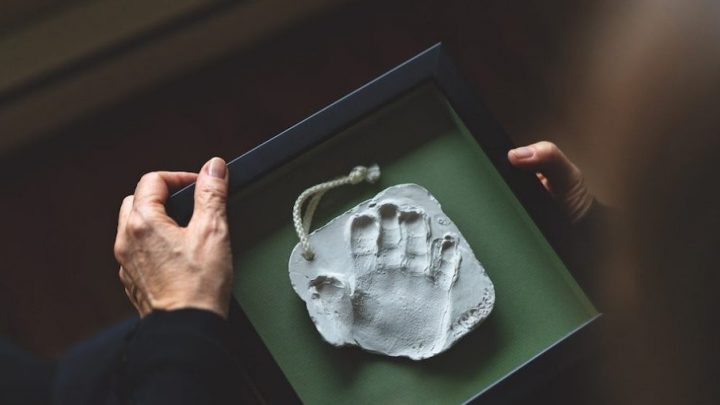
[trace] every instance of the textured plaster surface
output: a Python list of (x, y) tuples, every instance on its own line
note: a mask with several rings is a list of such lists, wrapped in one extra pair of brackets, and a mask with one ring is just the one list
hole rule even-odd
[(438, 201), (424, 188), (415, 184), (403, 184), (388, 188), (333, 220), (310, 235), (310, 241), (315, 254), (314, 260), (308, 261), (302, 257), (299, 244), (292, 252), (289, 263), (290, 278), (295, 291), (306, 304), (308, 312), (318, 331), (326, 341), (335, 346), (355, 345), (369, 351), (392, 356), (402, 356), (417, 360), (431, 357), (451, 347), (455, 342), (482, 322), (491, 313), (495, 298), (493, 284), (455, 224), (444, 214)]

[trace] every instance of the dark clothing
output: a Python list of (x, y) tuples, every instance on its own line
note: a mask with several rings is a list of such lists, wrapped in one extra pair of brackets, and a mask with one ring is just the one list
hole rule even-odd
[(54, 382), (51, 387), (52, 404), (120, 404), (117, 396), (111, 394), (115, 388), (117, 372), (126, 348), (127, 339), (139, 321), (137, 317), (128, 320), (103, 331), (94, 337), (71, 348), (58, 362)]
[(564, 235), (560, 248), (567, 265), (575, 279), (592, 301), (600, 312), (606, 312), (608, 307), (607, 300), (600, 288), (601, 284), (600, 280), (604, 275), (603, 271), (611, 254), (609, 239), (610, 229), (617, 214), (614, 210), (594, 200), (592, 207), (585, 216), (571, 227), (569, 234)]
[(206, 311), (187, 309), (170, 312), (155, 311), (140, 322), (130, 336), (117, 378), (119, 385), (115, 391), (124, 402), (147, 404), (167, 403), (174, 404), (220, 404), (231, 403), (234, 388), (240, 380), (241, 370), (236, 357), (229, 351), (230, 339), (228, 323), (217, 315)]
[(235, 355), (231, 350), (229, 323), (214, 313), (193, 309), (172, 311), (156, 311), (141, 320), (132, 319), (115, 326), (72, 349), (54, 365), (48, 362), (44, 362), (4, 341), (0, 341), (0, 358), (3, 374), (0, 389), (0, 403), (7, 404), (172, 404), (226, 404), (248, 403), (247, 391), (242, 385), (243, 373)]

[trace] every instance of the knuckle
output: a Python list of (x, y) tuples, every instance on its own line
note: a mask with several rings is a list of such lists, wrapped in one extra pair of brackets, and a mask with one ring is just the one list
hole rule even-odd
[(156, 180), (159, 176), (159, 173), (157, 172), (148, 172), (143, 175), (140, 180), (140, 184), (142, 182), (152, 181)]
[(199, 197), (201, 201), (206, 204), (217, 204), (225, 202), (225, 194), (220, 188), (209, 185), (207, 185), (199, 190)]
[(211, 236), (223, 238), (227, 237), (229, 233), (228, 228), (227, 222), (222, 218), (217, 217), (213, 216), (214, 217), (208, 217), (201, 222), (201, 227), (203, 234), (207, 237)]
[(118, 271), (118, 277), (122, 284), (127, 287), (128, 283), (128, 279), (126, 274), (123, 268), (121, 267)]
[(124, 197), (121, 204), (120, 212), (122, 213), (124, 208), (130, 206), (132, 206), (132, 204), (134, 197), (133, 195), (129, 195), (125, 197)]
[(123, 262), (125, 260), (127, 253), (127, 246), (124, 240), (117, 238), (114, 245), (113, 249), (115, 257), (119, 262)]
[(134, 207), (133, 211), (134, 215), (139, 217), (143, 221), (146, 223), (150, 223), (152, 219), (156, 217), (157, 213), (153, 208), (151, 204), (145, 203), (139, 203)]
[(560, 156), (561, 152), (555, 143), (548, 141), (541, 141), (536, 144), (536, 147), (544, 154), (548, 156), (553, 157)]
[(128, 233), (135, 238), (142, 238), (147, 235), (150, 230), (150, 224), (144, 219), (142, 215), (135, 213), (129, 217), (126, 228)]

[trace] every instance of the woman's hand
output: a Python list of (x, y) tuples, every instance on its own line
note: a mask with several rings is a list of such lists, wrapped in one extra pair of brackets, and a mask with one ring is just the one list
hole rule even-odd
[(542, 141), (530, 145), (513, 149), (508, 152), (508, 159), (514, 166), (534, 171), (544, 186), (562, 206), (571, 222), (575, 223), (583, 219), (592, 205), (594, 198), (587, 188), (581, 171), (564, 154), (554, 143)]
[[(228, 178), (225, 162), (219, 158), (213, 158), (203, 166), (199, 174), (182, 172), (155, 172), (144, 175), (138, 184), (134, 194), (125, 198), (120, 209), (117, 235), (114, 248), (115, 255), (121, 266), (119, 276), (128, 297), (141, 315), (145, 316), (155, 309), (169, 310), (183, 308), (196, 308), (208, 310), (227, 318), (232, 281), (232, 265), (230, 243), (226, 214), (226, 205)], [(167, 215), (164, 205), (171, 191), (189, 184), (196, 180), (194, 213), (187, 227), (181, 227)]]

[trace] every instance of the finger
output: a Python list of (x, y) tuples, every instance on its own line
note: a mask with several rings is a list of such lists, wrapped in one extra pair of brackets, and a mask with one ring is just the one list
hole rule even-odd
[(125, 286), (124, 290), (127, 297), (130, 302), (139, 314), (143, 314), (139, 305), (135, 300), (134, 294), (126, 287)]
[(399, 221), (399, 216), (398, 207), (394, 204), (390, 203), (386, 203), (379, 206), (378, 211), (380, 218), (380, 231), (378, 244), (380, 259), (383, 265), (387, 268), (399, 268), (403, 263), (405, 252), (404, 246), (401, 245), (403, 241)]
[(552, 193), (561, 195), (575, 187), (583, 181), (581, 172), (554, 143), (543, 141), (537, 143), (522, 147), (510, 150), (508, 153), (508, 159), (514, 166), (540, 172), (547, 180), (544, 184), (548, 185), (549, 189)]
[(151, 308), (149, 304), (142, 294), (140, 294), (138, 289), (133, 286), (130, 288), (125, 288), (124, 290), (128, 299), (135, 308), (140, 316), (143, 317), (151, 312)]
[(133, 206), (134, 196), (130, 195), (131, 196), (126, 196), (123, 200), (119, 212), (118, 221), (117, 236), (123, 234), (127, 224), (127, 219), (131, 211)]
[(133, 302), (141, 317), (143, 317), (151, 312), (151, 307), (148, 301), (146, 296), (136, 285), (132, 285), (129, 292), (130, 292), (133, 298)]
[(448, 233), (442, 238), (435, 239), (432, 243), (432, 254), (433, 256), (431, 266), (429, 270), (429, 275), (433, 281), (437, 283), (447, 290), (451, 288), (457, 278), (461, 258), (458, 249), (459, 241), (456, 234)]
[(132, 292), (134, 285), (129, 275), (122, 266), (118, 272), (118, 277), (120, 280), (126, 294), (129, 300), (139, 312), (140, 309), (136, 301), (135, 296)]
[(582, 219), (589, 211), (594, 198), (586, 186), (581, 172), (565, 155), (557, 146), (549, 142), (544, 141), (509, 151), (508, 158), (513, 165), (535, 171), (538, 178), (546, 189), (561, 203), (571, 222), (576, 222)]
[(138, 301), (137, 296), (135, 292), (137, 290), (129, 289), (126, 286), (125, 290), (125, 294), (130, 302), (141, 317), (144, 315), (143, 312), (143, 308), (142, 304)]
[(192, 183), (198, 178), (198, 174), (186, 172), (175, 172), (159, 171), (145, 174), (137, 184), (134, 195), (134, 208), (147, 207), (164, 213), (164, 205), (172, 190), (176, 190)]
[(401, 237), (398, 208), (395, 204), (390, 203), (386, 203), (379, 206), (378, 212), (380, 217), (380, 226), (379, 245), (381, 249), (394, 249), (398, 247), (401, 241)]
[(133, 283), (132, 279), (125, 269), (121, 266), (119, 269), (118, 273), (118, 277), (125, 288), (129, 288)]
[(375, 263), (378, 251), (379, 221), (377, 217), (368, 213), (359, 215), (355, 215), (352, 219), (350, 226), (350, 246), (354, 262), (357, 269), (363, 272), (374, 269)]
[(536, 173), (536, 175), (538, 179), (549, 192), (550, 190), (550, 185), (548, 179), (541, 173)]
[(198, 176), (195, 188), (195, 201), (193, 215), (191, 222), (191, 226), (201, 224), (207, 225), (210, 224), (215, 225), (225, 223), (226, 219), (226, 206), (228, 190), (228, 172), (224, 160), (215, 156), (207, 162), (202, 168)]
[(129, 300), (141, 316), (143, 316), (151, 312), (151, 307), (145, 295), (137, 286), (128, 272), (121, 266), (118, 275), (124, 287), (125, 292)]
[(119, 211), (118, 220), (118, 224), (114, 248), (115, 257), (120, 261), (121, 258), (125, 256), (126, 252), (125, 230), (127, 225), (127, 220), (132, 210), (133, 202), (134, 199), (132, 195), (124, 198)]
[(400, 216), (401, 234), (405, 235), (406, 243), (406, 269), (412, 274), (422, 274), (428, 269), (428, 249), (429, 251), (428, 241), (430, 234), (430, 230), (427, 218), (422, 210), (416, 209), (401, 211)]

